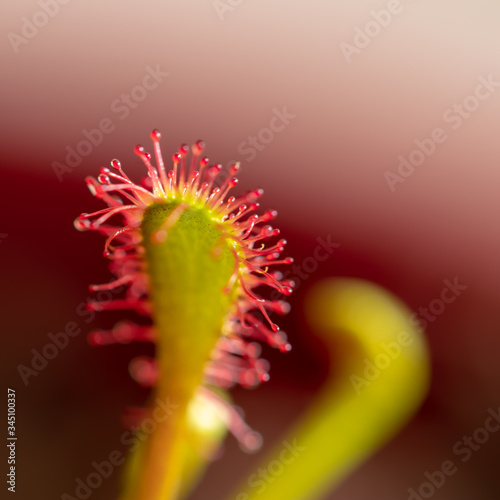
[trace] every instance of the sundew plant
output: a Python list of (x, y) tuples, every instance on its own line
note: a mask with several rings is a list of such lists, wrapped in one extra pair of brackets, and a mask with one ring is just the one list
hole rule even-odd
[[(104, 254), (115, 277), (110, 283), (90, 286), (91, 291), (125, 290), (111, 300), (88, 302), (89, 310), (133, 310), (145, 319), (137, 323), (119, 322), (112, 330), (93, 332), (88, 339), (95, 345), (135, 341), (155, 343), (155, 358), (140, 357), (131, 362), (130, 373), (141, 384), (152, 388), (150, 404), (136, 415), (137, 422), (155, 413), (155, 402), (170, 402), (173, 411), (128, 459), (120, 500), (176, 500), (188, 497), (204, 469), (216, 453), (228, 429), (246, 451), (258, 450), (262, 440), (260, 434), (250, 428), (232, 404), (227, 390), (236, 384), (251, 388), (269, 379), (269, 365), (260, 355), (263, 343), (287, 353), (292, 346), (273, 318), (289, 312), (289, 304), (283, 299), (292, 293), (294, 282), (283, 278), (279, 268), (293, 262), (292, 257), (282, 256), (287, 241), (279, 238), (279, 231), (269, 224), (277, 215), (274, 210), (261, 211), (258, 202), (264, 191), (257, 189), (237, 197), (231, 194), (240, 165), (235, 162), (224, 175), (220, 164), (211, 164), (204, 154), (205, 144), (200, 140), (190, 147), (182, 145), (166, 166), (160, 147), (161, 132), (154, 130), (151, 134), (154, 157), (141, 146), (134, 148), (149, 174), (139, 184), (130, 179), (117, 159), (111, 161), (111, 168), (102, 168), (97, 178), (86, 178), (90, 192), (108, 206), (92, 214), (82, 213), (75, 221), (76, 229), (98, 231), (105, 237)], [(328, 347), (345, 338), (345, 355), (313, 403), (288, 433), (289, 439), (300, 443), (301, 454), (264, 488), (254, 489), (242, 477), (242, 485), (230, 498), (241, 500), (311, 500), (332, 487), (396, 432), (409, 419), (424, 397), (428, 379), (427, 351), (421, 332), (407, 322), (410, 314), (402, 303), (380, 288), (360, 280), (328, 280), (311, 289), (305, 309), (312, 326)], [(388, 346), (389, 368), (359, 390), (353, 389), (352, 376), (363, 371), (367, 361), (379, 356), (381, 344)], [(282, 300), (268, 299), (270, 289), (281, 293)], [(279, 446), (263, 461), (267, 463), (280, 453)]]

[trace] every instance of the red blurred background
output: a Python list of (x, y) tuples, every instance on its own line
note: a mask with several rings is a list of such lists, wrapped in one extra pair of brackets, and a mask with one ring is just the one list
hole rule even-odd
[[(428, 325), (427, 333), (432, 352), (433, 380), (429, 397), (415, 420), (394, 440), (353, 475), (330, 498), (402, 499), (453, 454), (454, 443), (484, 424), (488, 409), (500, 407), (498, 276), (500, 186), (498, 133), (500, 118), (500, 60), (499, 3), (492, 1), (422, 1), (250, 2), (198, 0), (190, 2), (27, 2), (3, 5), (1, 54), (2, 182), (0, 235), (4, 382), (18, 391), (18, 492), (21, 498), (58, 498), (64, 493), (74, 494), (76, 478), (89, 474), (92, 461), (104, 460), (115, 449), (126, 451), (120, 443), (120, 415), (125, 407), (143, 402), (148, 395), (128, 377), (128, 360), (148, 349), (136, 345), (90, 348), (84, 336), (91, 328), (111, 326), (117, 316), (102, 313), (87, 325), (76, 309), (89, 295), (87, 285), (109, 280), (99, 235), (77, 233), (71, 224), (76, 215), (102, 207), (85, 189), (84, 178), (117, 156), (136, 179), (144, 172), (132, 151), (137, 142), (148, 144), (150, 129), (160, 128), (167, 157), (180, 143), (204, 138), (210, 158), (224, 164), (241, 159), (240, 191), (264, 187), (263, 207), (279, 210), (278, 226), (289, 242), (288, 252), (299, 264), (313, 254), (319, 236), (341, 244), (338, 250), (304, 279), (292, 299), (292, 313), (281, 322), (295, 349), (286, 355), (264, 350), (272, 363), (271, 382), (254, 391), (234, 390), (235, 401), (246, 409), (247, 421), (271, 444), (314, 395), (326, 374), (328, 361), (303, 320), (302, 300), (311, 284), (326, 276), (357, 276), (382, 284), (417, 310), (440, 296), (444, 279), (456, 279), (469, 288)], [(433, 495), (437, 500), (496, 499), (500, 491), (498, 468), (500, 434), (495, 434)], [(224, 456), (212, 466), (193, 499), (221, 499), (237, 481), (252, 472), (257, 457), (243, 455), (229, 438)], [(33, 349), (39, 350), (70, 321), (76, 321), (84, 330), (26, 386), (19, 375), (18, 364), (30, 365)], [(387, 171), (397, 174), (401, 156), (407, 159), (437, 127), (447, 136), (428, 157), (390, 190)], [(120, 476), (117, 472), (92, 493), (92, 499), (116, 498)], [(67, 165), (68, 147), (89, 154), (76, 166)], [(96, 143), (87, 151), (81, 142), (88, 131)], [(105, 121), (109, 133), (94, 132)], [(284, 116), (282, 128), (272, 116)], [(347, 43), (356, 48), (346, 58)]]

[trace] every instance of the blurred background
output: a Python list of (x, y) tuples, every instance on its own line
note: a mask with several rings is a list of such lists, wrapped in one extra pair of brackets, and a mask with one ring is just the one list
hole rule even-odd
[[(210, 159), (226, 165), (237, 158), (242, 162), (239, 191), (264, 187), (263, 207), (279, 210), (277, 225), (290, 243), (287, 251), (301, 268), (291, 314), (280, 322), (295, 348), (287, 355), (263, 348), (272, 365), (270, 382), (255, 390), (233, 390), (234, 400), (245, 409), (247, 421), (271, 444), (312, 399), (326, 376), (329, 361), (304, 320), (303, 298), (313, 284), (325, 276), (359, 276), (387, 287), (415, 310), (431, 305), (436, 312), (426, 330), (432, 354), (433, 380), (427, 401), (410, 425), (330, 495), (330, 499), (403, 499), (446, 460), (456, 458), (452, 447), (485, 423), (489, 409), (499, 410), (500, 393), (498, 278), (500, 186), (498, 129), (500, 125), (500, 4), (493, 0), (274, 1), (216, 0), (120, 2), (116, 1), (26, 0), (1, 5), (1, 196), (0, 245), (4, 383), (18, 392), (18, 498), (59, 498), (65, 493), (74, 495), (77, 477), (84, 478), (92, 471), (91, 462), (105, 460), (114, 449), (125, 453), (120, 416), (126, 407), (143, 403), (149, 394), (128, 378), (129, 359), (148, 350), (142, 345), (90, 348), (85, 337), (92, 328), (111, 326), (118, 316), (103, 313), (92, 319), (79, 313), (90, 283), (107, 282), (109, 275), (99, 235), (76, 233), (71, 222), (78, 214), (103, 208), (87, 191), (83, 179), (117, 156), (133, 178), (141, 178), (144, 170), (132, 149), (139, 142), (149, 147), (149, 131), (160, 128), (167, 158), (181, 143), (204, 139)], [(500, 433), (493, 433), (433, 496), (438, 500), (498, 499), (500, 491)], [(219, 500), (254, 470), (259, 457), (243, 454), (229, 437), (224, 454), (210, 468), (192, 499)], [(55, 358), (24, 383), (18, 365), (31, 366), (33, 355), (72, 320), (83, 330)], [(116, 498), (120, 477), (117, 471), (92, 493), (92, 500)], [(466, 286), (455, 301), (442, 307), (438, 304), (446, 279)], [(341, 245), (322, 263), (311, 258), (320, 237)]]

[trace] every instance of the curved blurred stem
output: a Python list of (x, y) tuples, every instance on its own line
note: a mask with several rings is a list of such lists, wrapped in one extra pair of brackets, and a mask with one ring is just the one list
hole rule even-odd
[[(412, 416), (423, 401), (429, 383), (429, 357), (424, 337), (409, 321), (411, 312), (396, 298), (381, 288), (370, 283), (352, 279), (331, 279), (320, 283), (309, 292), (306, 303), (306, 315), (316, 334), (324, 340), (330, 351), (331, 359), (339, 362), (311, 407), (277, 446), (265, 457), (259, 466), (267, 471), (270, 463), (277, 460), (281, 463), (283, 472), (265, 483), (265, 487), (254, 488), (255, 483), (249, 481), (228, 499), (244, 500), (314, 500), (338, 484), (363, 461), (393, 436)], [(335, 356), (335, 348), (340, 349), (340, 356)], [(385, 364), (383, 369), (380, 362), (383, 356)]]

